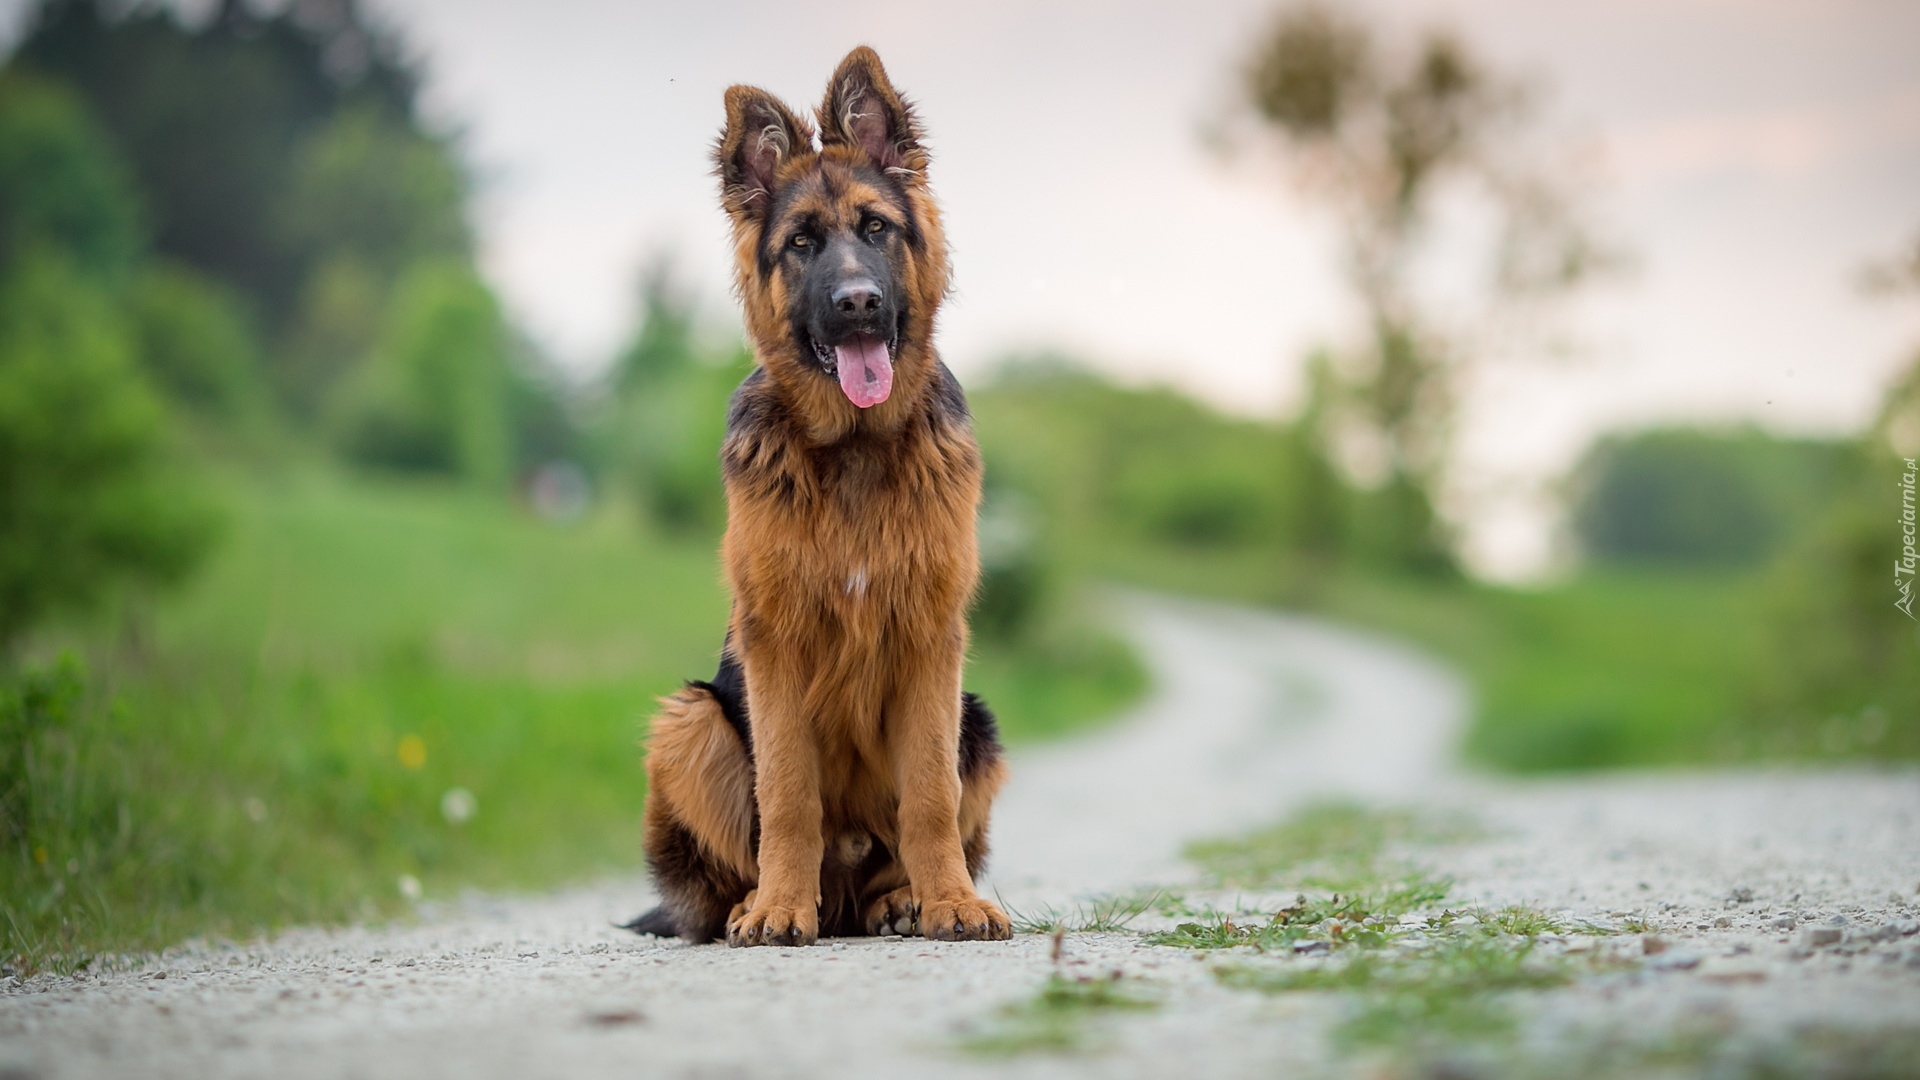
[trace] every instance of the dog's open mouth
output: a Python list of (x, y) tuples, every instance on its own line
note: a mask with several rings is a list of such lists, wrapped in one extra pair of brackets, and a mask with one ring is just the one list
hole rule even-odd
[(837, 376), (842, 391), (851, 402), (861, 409), (869, 408), (885, 401), (890, 395), (893, 378), (893, 342), (885, 342), (871, 335), (855, 334), (846, 341), (830, 348), (815, 340), (810, 340), (816, 355), (828, 372)]

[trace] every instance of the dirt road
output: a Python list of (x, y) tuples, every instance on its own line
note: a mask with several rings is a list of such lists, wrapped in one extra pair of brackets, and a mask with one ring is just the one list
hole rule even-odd
[[(1447, 670), (1394, 643), (1304, 619), (1138, 596), (1115, 601), (1156, 675), (1156, 693), (1131, 716), (1092, 738), (1022, 754), (996, 818), (997, 853), (989, 887), (1016, 910), (1189, 880), (1178, 851), (1188, 838), (1246, 830), (1321, 795), (1472, 813), (1485, 838), (1431, 856), (1454, 880), (1457, 903), (1522, 904), (1635, 932), (1605, 940), (1616, 951), (1655, 933), (1658, 952), (1624, 972), (1541, 995), (1530, 1005), (1525, 1037), (1552, 1048), (1621, 1032), (1653, 1039), (1700, 1028), (1761, 1038), (1803, 1027), (1846, 1034), (1920, 1025), (1920, 895), (1920, 775), (1910, 772), (1658, 774), (1511, 784), (1464, 775), (1447, 756), (1465, 713), (1465, 689)], [(1366, 1066), (1333, 1050), (1327, 1034), (1343, 1006), (1330, 994), (1266, 996), (1225, 986), (1213, 973), (1220, 957), (1147, 944), (1129, 932), (1069, 934), (1064, 947), (1068, 972), (1124, 971), (1163, 1003), (1106, 1025), (1092, 1051), (983, 1059), (960, 1048), (1010, 1003), (1029, 999), (1055, 969), (1047, 937), (1028, 933), (1007, 944), (854, 939), (803, 949), (732, 950), (637, 938), (610, 927), (649, 902), (646, 882), (634, 878), (532, 898), (478, 898), (426, 907), (412, 924), (292, 932), (265, 943), (186, 947), (112, 973), (0, 984), (0, 1077), (463, 1077), (1228, 1076), (1339, 1075)]]

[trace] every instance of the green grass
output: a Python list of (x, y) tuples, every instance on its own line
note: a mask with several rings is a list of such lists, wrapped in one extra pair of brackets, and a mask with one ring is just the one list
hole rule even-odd
[(1301, 942), (1324, 942), (1332, 951), (1348, 947), (1375, 948), (1400, 938), (1405, 932), (1400, 923), (1402, 916), (1437, 907), (1447, 899), (1450, 884), (1442, 879), (1415, 874), (1402, 880), (1378, 883), (1361, 891), (1318, 897), (1299, 896), (1294, 903), (1264, 915), (1201, 909), (1196, 919), (1178, 924), (1174, 929), (1146, 935), (1149, 944), (1206, 950), (1250, 947), (1258, 951), (1285, 953)]
[(1159, 890), (1136, 894), (1098, 897), (1086, 902), (1068, 906), (1044, 905), (1037, 908), (1021, 910), (1002, 903), (1009, 915), (1014, 933), (1053, 933), (1057, 932), (1108, 933), (1124, 932), (1142, 915), (1160, 905), (1167, 895)]
[(1038, 642), (1002, 644), (976, 638), (966, 678), (967, 687), (983, 697), (1000, 720), (1003, 733), (1013, 742), (1066, 737), (1113, 716), (1144, 695), (1149, 683), (1146, 669), (1131, 647), (1117, 638), (1091, 629), (1076, 616), (1069, 627), (1051, 632)]
[[(228, 532), (208, 567), (181, 592), (42, 637), (15, 676), (0, 682), (0, 959), (16, 969), (73, 968), (98, 953), (157, 947), (194, 934), (241, 936), (293, 923), (385, 916), (407, 910), (403, 879), (434, 900), (468, 888), (532, 888), (638, 865), (643, 776), (638, 745), (656, 696), (712, 671), (728, 613), (711, 543), (650, 536), (618, 505), (571, 526), (548, 525), (494, 497), (437, 486), (380, 482), (296, 469), (280, 476), (227, 478)], [(1010, 742), (1051, 736), (1100, 719), (1139, 690), (1138, 662), (1102, 644), (1077, 657), (981, 647), (971, 685), (988, 693)], [(455, 788), (469, 794), (478, 812), (458, 823), (442, 812)]]

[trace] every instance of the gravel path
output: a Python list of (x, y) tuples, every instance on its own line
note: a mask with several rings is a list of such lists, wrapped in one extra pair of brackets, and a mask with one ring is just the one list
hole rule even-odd
[[(1854, 1031), (1920, 1023), (1920, 908), (1920, 774), (1910, 772), (1653, 774), (1500, 784), (1454, 771), (1446, 756), (1464, 715), (1465, 692), (1447, 671), (1401, 646), (1310, 620), (1141, 596), (1116, 601), (1157, 675), (1156, 694), (1132, 716), (1094, 738), (1021, 755), (997, 814), (993, 891), (1016, 910), (1188, 879), (1177, 853), (1184, 840), (1265, 823), (1308, 798), (1341, 793), (1377, 802), (1471, 811), (1491, 838), (1429, 854), (1458, 884), (1455, 896), (1492, 905), (1524, 903), (1603, 923), (1639, 918), (1658, 934), (1657, 953), (1631, 973), (1546, 994), (1527, 1030), (1562, 1046), (1609, 1031), (1664, 1032), (1691, 1024), (1766, 1034), (1814, 1023)], [(1064, 950), (1067, 971), (1124, 971), (1158, 990), (1165, 1005), (1109, 1026), (1104, 1050), (987, 1061), (960, 1053), (956, 1041), (1041, 985), (1052, 969), (1047, 938), (1025, 934), (1006, 944), (853, 939), (805, 949), (732, 950), (638, 938), (610, 928), (650, 900), (638, 878), (529, 898), (481, 898), (425, 909), (412, 924), (293, 932), (249, 946), (194, 945), (93, 976), (0, 982), (0, 1080), (68, 1080), (75, 1077), (373, 1077), (1252, 1076), (1340, 1074), (1363, 1066), (1332, 1053), (1326, 1036), (1340, 1003), (1326, 994), (1269, 998), (1220, 986), (1205, 956), (1145, 945), (1132, 933), (1071, 934)], [(1614, 938), (1599, 947), (1642, 951), (1641, 937)]]

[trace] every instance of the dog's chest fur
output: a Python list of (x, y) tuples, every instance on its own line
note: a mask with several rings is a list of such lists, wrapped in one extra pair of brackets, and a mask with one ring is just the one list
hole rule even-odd
[(725, 455), (729, 510), (727, 564), (735, 588), (756, 612), (787, 614), (778, 620), (800, 634), (832, 628), (805, 625), (807, 611), (828, 617), (848, 630), (877, 629), (901, 615), (961, 617), (977, 573), (973, 531), (980, 481), (979, 454), (968, 427), (932, 409), (887, 433), (856, 432), (830, 445), (809, 445), (772, 410), (730, 431)]

